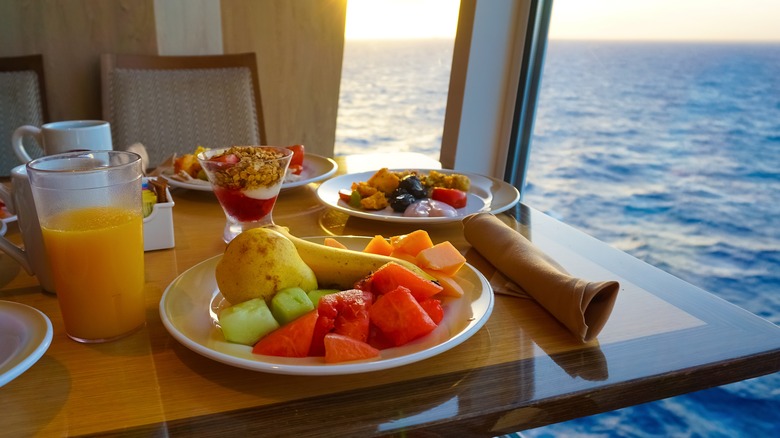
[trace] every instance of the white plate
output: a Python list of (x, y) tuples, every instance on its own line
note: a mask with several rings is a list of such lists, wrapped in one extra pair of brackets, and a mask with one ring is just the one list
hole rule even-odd
[[(468, 215), (480, 212), (490, 212), (495, 214), (505, 211), (518, 203), (520, 198), (519, 191), (513, 186), (503, 181), (486, 176), (450, 170), (434, 169), (445, 174), (452, 174), (456, 173), (468, 176), (471, 182), (466, 206), (457, 210), (458, 215), (454, 217), (406, 217), (401, 213), (393, 211), (390, 207), (380, 210), (372, 211), (353, 208), (339, 198), (338, 192), (343, 189), (350, 189), (353, 182), (367, 181), (376, 171), (372, 171), (338, 176), (327, 181), (318, 187), (317, 194), (322, 203), (350, 215), (363, 218), (389, 222), (412, 223), (438, 223), (458, 221)], [(428, 173), (431, 169), (415, 169), (422, 173)], [(395, 171), (399, 171), (404, 169), (390, 169)]]
[[(464, 286), (465, 294), (463, 298), (448, 298), (443, 301), (444, 318), (434, 332), (403, 346), (381, 350), (380, 358), (375, 360), (326, 365), (321, 357), (287, 358), (252, 354), (252, 347), (226, 342), (217, 324), (216, 310), (223, 299), (217, 288), (214, 271), (221, 255), (203, 261), (184, 272), (167, 287), (160, 301), (160, 314), (163, 324), (172, 336), (188, 348), (204, 356), (229, 365), (261, 372), (296, 375), (338, 375), (359, 373), (387, 369), (419, 361), (442, 353), (460, 344), (469, 338), (483, 326), (492, 312), (494, 301), (492, 288), (481, 273), (468, 264), (461, 269), (455, 278)], [(363, 248), (369, 238), (362, 237), (339, 237), (339, 241), (354, 248)]]
[(53, 333), (52, 324), (46, 315), (36, 309), (23, 304), (7, 301), (0, 301), (0, 387), (11, 381), (28, 369), (39, 360), (51, 344)]
[[(313, 154), (306, 154), (304, 158), (303, 169), (298, 180), (290, 182), (285, 182), (282, 186), (282, 190), (298, 187), (311, 183), (320, 181), (326, 179), (336, 173), (338, 167), (336, 162), (329, 158)], [(207, 181), (195, 179), (186, 182), (175, 179), (171, 177), (172, 170), (168, 170), (161, 173), (171, 187), (203, 191), (212, 191), (211, 184)]]

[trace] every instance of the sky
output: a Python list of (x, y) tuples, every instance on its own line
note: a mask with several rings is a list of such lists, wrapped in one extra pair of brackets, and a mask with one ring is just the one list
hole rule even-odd
[[(555, 39), (669, 40), (688, 41), (769, 41), (780, 42), (780, 0), (553, 0), (553, 14), (549, 37)], [(347, 0), (347, 22), (345, 35), (347, 39), (453, 38), (456, 28), (459, 0)]]
[(451, 38), (455, 35), (458, 13), (459, 0), (347, 0), (347, 10), (345, 39), (410, 39), (433, 38)]

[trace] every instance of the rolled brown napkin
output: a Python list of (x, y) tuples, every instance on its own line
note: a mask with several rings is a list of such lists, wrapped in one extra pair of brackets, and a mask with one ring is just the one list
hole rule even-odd
[(502, 222), (493, 215), (488, 213), (469, 216), (463, 220), (465, 238), (472, 246), (499, 271), (518, 285), (573, 333), (582, 342), (590, 341), (596, 337), (607, 321), (614, 306), (619, 288), (619, 283), (615, 281), (601, 281), (593, 282), (574, 277), (522, 235)]

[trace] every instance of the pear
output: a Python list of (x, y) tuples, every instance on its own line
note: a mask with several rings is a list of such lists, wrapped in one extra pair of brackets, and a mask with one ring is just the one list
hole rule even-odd
[(280, 233), (270, 228), (256, 228), (242, 232), (230, 242), (216, 268), (215, 275), (218, 287), (226, 300), (233, 305), (256, 298), (262, 298), (268, 302), (278, 290), (297, 286), (305, 291), (317, 289), (317, 279), (313, 271), (302, 259), (292, 241)]

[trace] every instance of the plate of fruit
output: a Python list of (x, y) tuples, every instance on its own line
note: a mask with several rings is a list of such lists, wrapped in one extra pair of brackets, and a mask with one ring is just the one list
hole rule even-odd
[(401, 236), (367, 238), (352, 236), (299, 238), (281, 226), (245, 230), (230, 243), (223, 254), (206, 260), (185, 271), (167, 287), (161, 299), (159, 309), (163, 324), (174, 338), (188, 348), (208, 358), (237, 367), (262, 372), (295, 375), (343, 375), (388, 369), (427, 359), (451, 349), (473, 336), (488, 320), (494, 305), (493, 292), (488, 281), (448, 242), (432, 243), (426, 231), (420, 230)]
[[(335, 174), (338, 168), (337, 163), (332, 159), (314, 154), (306, 153), (303, 145), (288, 146), (294, 153), (284, 182), (282, 186), (282, 190), (303, 186), (310, 183), (324, 180)], [(191, 154), (186, 154), (172, 157), (169, 165), (163, 166), (161, 174), (172, 187), (202, 191), (213, 191), (212, 187), (200, 165), (196, 157), (199, 152), (207, 149), (200, 146)]]
[(352, 216), (391, 222), (414, 223), (437, 223), (457, 221), (471, 214), (482, 212), (500, 213), (514, 206), (520, 199), (519, 191), (513, 186), (501, 180), (476, 174), (437, 169), (393, 169), (383, 168), (378, 170), (344, 175), (333, 178), (320, 185), (317, 190), (318, 197), (322, 203)]

